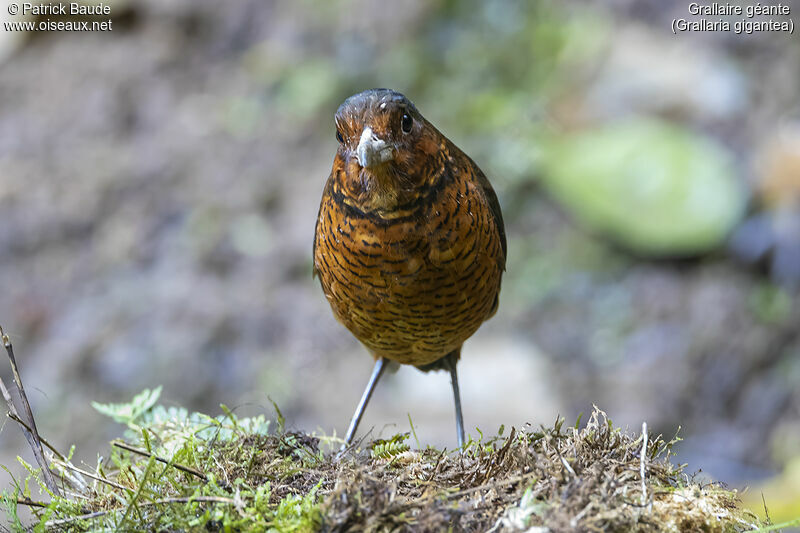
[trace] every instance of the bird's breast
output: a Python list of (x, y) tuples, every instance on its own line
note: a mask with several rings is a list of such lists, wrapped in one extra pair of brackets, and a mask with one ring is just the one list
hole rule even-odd
[(494, 310), (503, 267), (498, 259), (502, 253), (492, 217), (471, 182), (462, 182), (443, 190), (435, 200), (411, 216), (386, 221), (358, 213), (332, 198), (323, 198), (316, 230), (315, 264), (325, 293), (336, 315), (373, 353), (404, 363), (419, 365), (432, 362), (460, 346)]

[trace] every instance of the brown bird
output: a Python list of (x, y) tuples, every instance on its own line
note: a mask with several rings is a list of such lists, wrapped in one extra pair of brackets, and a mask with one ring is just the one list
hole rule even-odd
[(427, 121), (404, 95), (388, 89), (371, 89), (352, 96), (344, 101), (335, 114), (336, 135), (339, 145), (321, 200), (314, 240), (314, 269), (335, 315), (376, 358), (374, 370), (346, 433), (346, 445), (352, 440), (372, 392), (389, 361), (417, 366), (422, 371), (444, 369), (449, 370), (454, 396), (459, 447), (465, 442), (456, 366), (463, 342), (496, 312), (507, 247), (499, 201), (487, 178), (473, 161)]

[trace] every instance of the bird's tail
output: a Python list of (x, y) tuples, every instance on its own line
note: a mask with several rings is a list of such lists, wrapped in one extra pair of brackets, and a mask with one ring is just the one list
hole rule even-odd
[(429, 364), (416, 366), (416, 368), (424, 372), (427, 372), (441, 370), (450, 370), (451, 366), (456, 364), (460, 358), (461, 346), (443, 357)]

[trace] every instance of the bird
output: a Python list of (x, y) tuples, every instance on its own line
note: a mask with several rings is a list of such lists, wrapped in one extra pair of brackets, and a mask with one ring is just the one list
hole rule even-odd
[(479, 166), (430, 123), (406, 96), (393, 90), (381, 88), (363, 91), (348, 98), (336, 110), (334, 122), (338, 146), (318, 211), (313, 244), (313, 269), (335, 316), (371, 353), (376, 363), (347, 431), (342, 448), (350, 446), (371, 396), (387, 365), (412, 365), (423, 371), (444, 370), (450, 373), (455, 409), (458, 446), (463, 449), (465, 438), (457, 369), (463, 343), (497, 312), (502, 277), (506, 264), (507, 245), (502, 213), (496, 193)]

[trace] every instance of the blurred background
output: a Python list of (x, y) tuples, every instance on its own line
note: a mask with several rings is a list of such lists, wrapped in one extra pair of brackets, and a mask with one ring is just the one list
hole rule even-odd
[[(499, 311), (465, 346), (459, 367), (466, 423), (472, 435), (495, 433), (500, 425), (551, 424), (560, 413), (570, 423), (597, 404), (617, 423), (639, 432), (642, 421), (670, 438), (681, 427), (677, 461), (735, 488), (751, 487), (743, 499), (760, 512), (762, 490), (774, 519), (800, 516), (800, 63), (800, 41), (789, 32), (671, 32), (673, 18), (695, 21), (686, 2), (616, 0), (605, 3), (505, 0), (300, 1), (114, 0), (111, 32), (0, 32), (0, 322), (12, 338), (41, 433), (63, 449), (77, 443), (77, 456), (92, 465), (121, 428), (91, 408), (90, 401), (124, 402), (143, 389), (163, 385), (162, 403), (217, 414), (222, 402), (242, 416), (273, 411), (268, 396), (278, 403), (292, 428), (342, 435), (372, 368), (371, 357), (334, 318), (311, 270), (312, 237), (320, 197), (336, 148), (332, 116), (343, 98), (370, 87), (389, 87), (407, 94), (426, 117), (475, 160), (490, 178), (501, 200), (510, 250)], [(449, 378), (404, 367), (382, 381), (360, 427), (375, 437), (408, 430), (411, 417), (421, 444), (456, 445)], [(4, 420), (0, 434), (0, 462), (19, 475), (16, 454), (33, 460), (17, 426)], [(70, 21), (69, 16), (8, 17), (8, 0), (2, 0), (1, 20)], [(11, 372), (3, 362), (0, 374), (10, 384)]]

